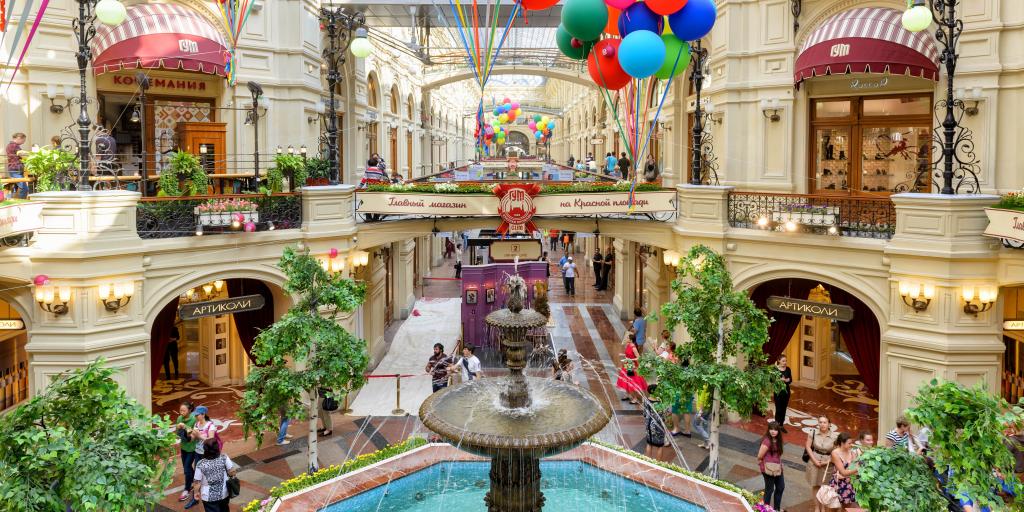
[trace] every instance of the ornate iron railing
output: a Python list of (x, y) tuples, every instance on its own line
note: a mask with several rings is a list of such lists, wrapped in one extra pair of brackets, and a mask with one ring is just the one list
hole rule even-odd
[(894, 206), (889, 198), (795, 194), (779, 194), (737, 191), (729, 193), (728, 204), (729, 222), (731, 226), (741, 228), (810, 233), (826, 235), (888, 239), (895, 233), (896, 214)]
[[(242, 233), (245, 229), (244, 223), (252, 221), (255, 232), (279, 229), (298, 229), (302, 222), (301, 195), (287, 193), (267, 195), (242, 195), (179, 197), (163, 197), (145, 198), (138, 203), (136, 225), (139, 236), (144, 239), (174, 238), (207, 234)], [(229, 217), (225, 226), (217, 220), (211, 221), (202, 218), (197, 212), (198, 206), (206, 203), (211, 199), (244, 199), (256, 204), (254, 212), (245, 214), (244, 221), (237, 226), (231, 226)]]

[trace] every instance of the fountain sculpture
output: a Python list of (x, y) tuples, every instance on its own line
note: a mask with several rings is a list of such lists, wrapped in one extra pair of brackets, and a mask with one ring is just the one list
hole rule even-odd
[(565, 382), (525, 376), (527, 350), (531, 344), (527, 336), (530, 331), (544, 326), (548, 319), (532, 309), (525, 309), (526, 283), (520, 276), (512, 276), (508, 279), (509, 297), (506, 308), (490, 313), (484, 321), (497, 330), (510, 374), (506, 377), (481, 379), (443, 389), (427, 398), (420, 407), (419, 415), (424, 425), (462, 449), (491, 459), (490, 488), (485, 500), (489, 512), (536, 512), (543, 509), (544, 498), (540, 488), (540, 459), (574, 448), (603, 428), (610, 421), (612, 410), (587, 390)]

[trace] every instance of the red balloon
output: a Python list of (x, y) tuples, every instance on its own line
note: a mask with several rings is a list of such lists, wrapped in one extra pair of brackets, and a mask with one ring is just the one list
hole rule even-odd
[(540, 10), (549, 8), (553, 6), (558, 3), (558, 0), (520, 0), (522, 7), (529, 10)]
[(688, 0), (645, 0), (647, 7), (654, 12), (661, 15), (668, 15), (676, 12), (683, 8), (686, 4)]
[(588, 71), (593, 81), (599, 86), (611, 90), (617, 90), (628, 84), (631, 78), (623, 69), (619, 63), (617, 56), (621, 39), (604, 39), (597, 43), (588, 58)]

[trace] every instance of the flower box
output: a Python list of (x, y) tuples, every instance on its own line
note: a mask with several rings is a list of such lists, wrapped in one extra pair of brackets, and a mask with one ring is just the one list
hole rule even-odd
[(234, 217), (241, 214), (242, 218), (239, 222), (243, 224), (250, 222), (256, 223), (260, 220), (258, 212), (254, 210), (248, 211), (222, 212), (199, 212), (197, 207), (195, 214), (198, 216), (198, 224), (205, 226), (230, 226), (234, 220), (239, 220)]
[(776, 223), (781, 224), (788, 222), (810, 226), (834, 226), (838, 223), (839, 207), (815, 207), (813, 208), (799, 208), (776, 210), (771, 212), (771, 220)]
[(985, 211), (990, 222), (982, 235), (1000, 239), (1005, 247), (1020, 249), (1024, 248), (1024, 211), (1010, 209), (996, 208), (986, 208)]

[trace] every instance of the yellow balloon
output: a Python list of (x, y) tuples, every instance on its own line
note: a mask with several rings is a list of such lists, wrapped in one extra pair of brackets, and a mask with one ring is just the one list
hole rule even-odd
[(521, 108), (517, 108), (516, 110), (515, 108), (515, 113), (517, 117), (522, 116), (522, 110)]
[(544, 122), (545, 124), (551, 119), (547, 116), (542, 116), (542, 122)]
[(664, 16), (663, 19), (663, 24), (664, 28), (662, 34), (673, 34), (673, 33), (669, 24), (668, 17), (669, 16)]
[(546, 128), (546, 122), (543, 120), (539, 122), (537, 122), (537, 129), (540, 131), (544, 131)]

